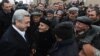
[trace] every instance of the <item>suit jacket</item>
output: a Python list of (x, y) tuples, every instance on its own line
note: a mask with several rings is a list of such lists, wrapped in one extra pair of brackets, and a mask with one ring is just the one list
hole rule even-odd
[(27, 41), (24, 40), (24, 39), (11, 25), (6, 32), (5, 32), (0, 41), (0, 56), (29, 56), (30, 52), (30, 46), (27, 39)]

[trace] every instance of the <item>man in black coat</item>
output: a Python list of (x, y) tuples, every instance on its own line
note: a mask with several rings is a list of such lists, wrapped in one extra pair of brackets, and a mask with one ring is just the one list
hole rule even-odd
[(1, 38), (0, 43), (0, 56), (30, 56), (30, 48), (29, 41), (27, 37), (26, 35), (25, 37), (25, 31), (28, 29), (26, 28), (30, 26), (30, 14), (26, 11), (22, 9), (19, 10), (15, 11), (15, 12), (12, 19), (12, 24), (7, 30)]
[(12, 10), (12, 6), (10, 2), (8, 1), (2, 1), (1, 4), (0, 17), (0, 38), (7, 29), (10, 25), (11, 23), (12, 18), (14, 11)]
[(49, 55), (52, 56), (78, 56), (78, 46), (74, 37), (74, 35), (73, 24), (70, 22), (63, 22), (59, 24), (55, 27), (54, 31), (55, 35), (57, 41), (56, 42), (53, 46), (53, 48), (51, 48), (50, 52), (49, 50)]

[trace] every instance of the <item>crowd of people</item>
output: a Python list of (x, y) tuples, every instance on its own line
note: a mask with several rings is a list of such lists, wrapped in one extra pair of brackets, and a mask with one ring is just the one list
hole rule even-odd
[(50, 5), (46, 5), (42, 3), (40, 3), (37, 5), (29, 4), (31, 5), (23, 4), (23, 2), (16, 2), (15, 5), (12, 5), (9, 1), (5, 1), (5, 0), (0, 3), (0, 56), (100, 56), (100, 8), (98, 4), (97, 4), (94, 6), (93, 7), (91, 3), (89, 6), (85, 6), (83, 2), (79, 3), (71, 3), (67, 4), (60, 2), (55, 2), (54, 4)]

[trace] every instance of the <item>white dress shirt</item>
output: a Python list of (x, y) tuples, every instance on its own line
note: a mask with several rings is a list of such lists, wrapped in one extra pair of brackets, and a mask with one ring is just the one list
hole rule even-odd
[(25, 34), (25, 31), (21, 31), (14, 25), (11, 26), (23, 37), (26, 42)]

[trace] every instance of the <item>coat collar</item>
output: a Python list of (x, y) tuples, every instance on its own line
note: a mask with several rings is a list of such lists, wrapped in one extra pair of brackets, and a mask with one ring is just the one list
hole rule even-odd
[(9, 27), (9, 31), (11, 31), (12, 35), (13, 36), (14, 36), (15, 40), (16, 38), (18, 42), (19, 41), (21, 43), (26, 43), (27, 45), (28, 41), (25, 41), (21, 35), (11, 26)]

